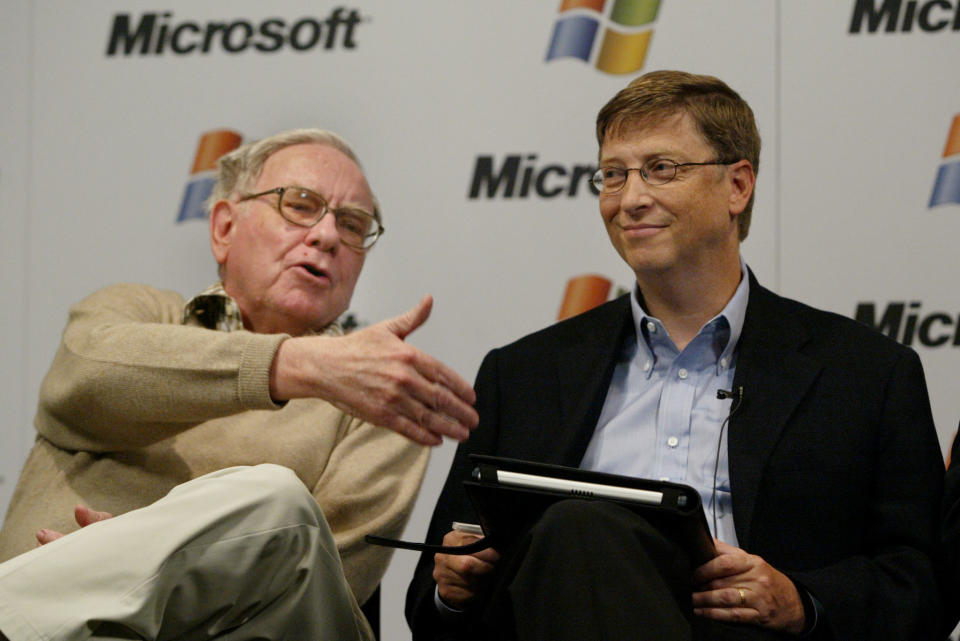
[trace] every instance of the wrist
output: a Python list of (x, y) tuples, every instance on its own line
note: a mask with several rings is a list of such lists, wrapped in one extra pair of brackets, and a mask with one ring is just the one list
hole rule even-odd
[(277, 349), (270, 368), (270, 394), (275, 401), (284, 402), (292, 399), (318, 395), (309, 385), (311, 361), (317, 355), (310, 353), (310, 342), (317, 337), (290, 337), (282, 341)]

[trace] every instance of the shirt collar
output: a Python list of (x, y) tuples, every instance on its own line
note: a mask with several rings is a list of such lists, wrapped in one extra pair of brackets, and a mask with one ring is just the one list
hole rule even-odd
[[(737, 288), (723, 310), (704, 325), (700, 332), (709, 327), (713, 327), (723, 321), (729, 328), (729, 334), (725, 345), (717, 347), (717, 373), (733, 365), (733, 355), (738, 344), (744, 323), (749, 295), (749, 280), (747, 264), (740, 256), (741, 278)], [(642, 351), (653, 363), (656, 359), (650, 340), (648, 328), (653, 327), (655, 331), (665, 331), (661, 322), (647, 313), (641, 304), (642, 296), (637, 283), (630, 298), (632, 315), (634, 322), (638, 349)], [(653, 372), (651, 367), (648, 374)]]
[[(187, 325), (198, 326), (221, 331), (230, 332), (244, 329), (242, 313), (236, 301), (226, 293), (221, 282), (217, 282), (193, 297), (185, 303), (182, 315), (182, 324)], [(337, 320), (319, 331), (311, 332), (311, 334), (342, 335), (344, 331)]]
[(222, 283), (218, 282), (204, 290), (186, 302), (183, 309), (182, 320), (184, 325), (200, 326), (209, 329), (228, 332), (243, 329), (243, 319), (238, 304), (225, 292)]

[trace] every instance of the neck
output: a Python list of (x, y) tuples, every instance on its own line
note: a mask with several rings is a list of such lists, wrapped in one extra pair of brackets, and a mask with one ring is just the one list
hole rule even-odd
[(721, 312), (733, 296), (741, 280), (741, 268), (738, 255), (721, 265), (713, 264), (709, 269), (679, 274), (670, 271), (653, 274), (637, 273), (637, 280), (647, 312), (662, 322), (679, 350), (683, 350), (709, 320)]
[(298, 322), (304, 320), (295, 315), (262, 303), (256, 300), (251, 301), (225, 280), (222, 283), (225, 291), (237, 304), (240, 310), (244, 329), (255, 333), (274, 334), (287, 334), (291, 336), (300, 336), (319, 329), (316, 325), (305, 322)]
[(292, 324), (285, 318), (253, 317), (244, 314), (243, 319), (244, 329), (255, 333), (274, 334), (287, 334), (294, 337), (304, 335), (317, 328)]

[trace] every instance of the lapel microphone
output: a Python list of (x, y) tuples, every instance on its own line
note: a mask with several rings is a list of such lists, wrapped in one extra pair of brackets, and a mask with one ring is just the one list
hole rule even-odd
[[(730, 390), (718, 389), (716, 393), (717, 399), (722, 400), (728, 399), (736, 397), (737, 399), (737, 406), (742, 399), (743, 393), (743, 386), (738, 386), (735, 392)], [(730, 414), (732, 414), (736, 407), (732, 407)]]

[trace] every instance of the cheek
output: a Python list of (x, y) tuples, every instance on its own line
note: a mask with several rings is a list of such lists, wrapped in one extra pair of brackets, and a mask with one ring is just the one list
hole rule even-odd
[(270, 261), (282, 256), (297, 244), (292, 234), (288, 233), (274, 225), (269, 224), (258, 218), (250, 227), (245, 237), (246, 249), (258, 256), (261, 261)]
[(345, 249), (343, 256), (344, 258), (342, 275), (344, 284), (348, 285), (351, 292), (358, 279), (366, 257)]
[(620, 232), (621, 228), (615, 223), (619, 210), (619, 201), (611, 198), (606, 202), (600, 202), (600, 215), (606, 232), (610, 240), (616, 248), (620, 242)]
[(619, 198), (614, 196), (605, 196), (601, 195), (599, 198), (599, 208), (600, 214), (605, 224), (609, 225), (619, 210)]

